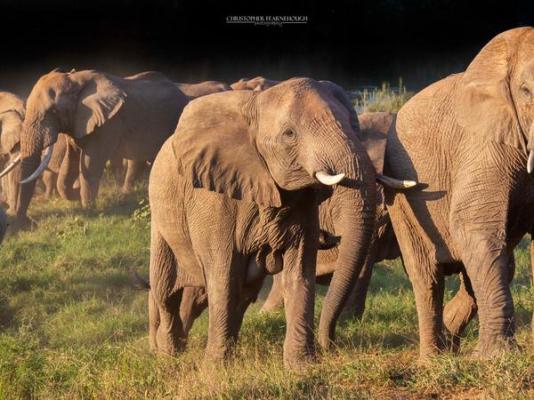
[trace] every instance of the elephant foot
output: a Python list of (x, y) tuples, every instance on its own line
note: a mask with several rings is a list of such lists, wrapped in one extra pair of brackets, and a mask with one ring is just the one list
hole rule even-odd
[(184, 351), (186, 346), (186, 339), (184, 338), (177, 337), (170, 332), (166, 331), (162, 329), (158, 329), (155, 342), (151, 344), (152, 350), (157, 353), (166, 355), (170, 356), (174, 356)]
[(480, 338), (479, 341), (470, 358), (481, 360), (486, 360), (504, 355), (513, 351), (518, 351), (519, 347), (514, 337), (504, 337), (501, 336), (497, 337), (493, 337), (485, 340)]
[(9, 223), (9, 229), (12, 233), (13, 232), (28, 230), (33, 230), (37, 227), (37, 223), (33, 220), (28, 217), (29, 216), (23, 215), (25, 216), (15, 216)]
[(288, 355), (284, 354), (284, 367), (287, 369), (298, 372), (303, 371), (310, 367), (312, 365), (316, 363), (318, 359), (315, 351), (307, 351), (303, 354), (290, 354)]

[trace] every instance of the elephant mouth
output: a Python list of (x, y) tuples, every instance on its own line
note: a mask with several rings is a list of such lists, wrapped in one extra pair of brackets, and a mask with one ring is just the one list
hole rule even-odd
[(41, 175), (48, 165), (52, 156), (54, 145), (55, 144), (51, 144), (47, 149), (47, 152), (45, 156), (42, 160), (40, 164), (34, 172), (29, 176), (21, 181), (20, 183), (23, 184), (29, 183), (35, 180)]

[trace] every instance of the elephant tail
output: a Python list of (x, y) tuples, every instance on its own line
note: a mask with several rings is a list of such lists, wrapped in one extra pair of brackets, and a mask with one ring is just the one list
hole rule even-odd
[(132, 283), (132, 285), (135, 289), (140, 290), (150, 290), (150, 283), (142, 277), (141, 277), (137, 271), (132, 268), (131, 270), (130, 268), (130, 276)]

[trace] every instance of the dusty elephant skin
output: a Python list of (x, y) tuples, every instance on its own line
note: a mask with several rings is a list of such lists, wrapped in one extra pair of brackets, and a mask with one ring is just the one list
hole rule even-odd
[[(478, 54), (464, 73), (450, 76), (428, 87), (408, 101), (399, 112), (395, 130), (388, 135), (385, 172), (390, 175), (416, 179), (427, 187), (422, 192), (386, 193), (388, 208), (407, 271), (413, 286), (418, 313), (421, 358), (425, 359), (443, 349), (443, 295), (445, 274), (465, 271), (466, 284), (471, 286), (480, 321), (479, 340), (476, 351), (480, 356), (490, 356), (510, 347), (514, 341), (514, 308), (510, 292), (512, 250), (533, 224), (532, 205), (533, 200), (532, 179), (527, 173), (527, 152), (534, 148), (534, 109), (533, 105), (534, 81), (534, 29), (527, 27), (504, 32), (492, 39)], [(471, 312), (468, 306), (463, 313)]]
[[(41, 77), (34, 86), (27, 101), (25, 118), (21, 138), (21, 149), (22, 161), (21, 176), (29, 181), (21, 186), (17, 210), (17, 218), (22, 225), (25, 221), (26, 212), (33, 193), (35, 182), (33, 181), (46, 166), (46, 162), (39, 163), (42, 150), (47, 149), (47, 154), (57, 140), (60, 131), (70, 135), (81, 150), (78, 164), (76, 157), (72, 157), (68, 169), (72, 171), (79, 165), (80, 195), (82, 206), (87, 207), (93, 205), (105, 163), (114, 155), (133, 160), (152, 160), (167, 137), (173, 132), (180, 114), (188, 99), (173, 83), (158, 72), (143, 73), (129, 78), (122, 78), (92, 70), (67, 73), (55, 70)], [(67, 182), (66, 187), (72, 187), (72, 182)]]
[[(351, 232), (358, 229), (362, 217), (351, 209), (352, 205), (341, 190), (334, 189), (332, 196), (320, 205), (320, 227), (331, 235), (340, 237), (340, 246), (331, 249), (319, 250), (317, 258), (317, 266), (316, 275), (318, 284), (330, 284), (338, 269), (345, 270), (349, 264), (349, 270), (356, 274), (359, 269), (355, 265), (356, 249), (350, 239)], [(366, 261), (360, 272), (354, 288), (346, 307), (353, 316), (360, 317), (363, 312), (369, 283), (371, 276), (373, 264), (382, 260), (397, 258), (400, 254), (395, 236), (393, 232), (385, 204), (381, 184), (377, 189), (377, 204), (375, 232)], [(361, 139), (372, 161), (377, 173), (381, 173), (382, 169), (387, 133), (394, 120), (395, 114), (384, 112), (366, 113), (359, 116), (360, 134)], [(270, 311), (281, 307), (283, 303), (283, 294), (279, 274), (273, 277), (273, 285), (261, 311)], [(328, 317), (321, 315), (321, 321), (325, 322)], [(328, 305), (328, 294), (324, 305)]]
[[(164, 144), (153, 166), (149, 186), (152, 217), (149, 310), (150, 342), (154, 350), (170, 354), (180, 351), (185, 344), (188, 327), (180, 317), (180, 305), (185, 287), (205, 287), (208, 295), (209, 328), (206, 355), (208, 359), (221, 360), (227, 356), (236, 340), (245, 310), (256, 297), (265, 274), (283, 273), (287, 326), (283, 360), (288, 367), (296, 367), (313, 358), (313, 312), (316, 253), (318, 245), (318, 201), (330, 192), (323, 182), (345, 188), (352, 193), (354, 206), (362, 214), (362, 223), (353, 237), (361, 265), (365, 259), (373, 230), (375, 203), (375, 173), (365, 150), (356, 137), (357, 124), (334, 89), (310, 79), (292, 79), (263, 92), (233, 91), (216, 94), (195, 100), (186, 107), (174, 135)], [(350, 294), (350, 284), (342, 289), (341, 300)], [(341, 309), (342, 303), (332, 305)]]

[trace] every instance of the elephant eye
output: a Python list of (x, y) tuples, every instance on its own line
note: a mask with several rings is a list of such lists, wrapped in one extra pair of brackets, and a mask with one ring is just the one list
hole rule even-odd
[(526, 85), (523, 84), (520, 88), (521, 93), (526, 97), (529, 98), (531, 97), (531, 93), (529, 89)]
[(294, 130), (290, 129), (287, 129), (283, 131), (283, 137), (289, 139), (294, 139), (296, 136), (296, 134)]

